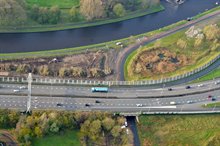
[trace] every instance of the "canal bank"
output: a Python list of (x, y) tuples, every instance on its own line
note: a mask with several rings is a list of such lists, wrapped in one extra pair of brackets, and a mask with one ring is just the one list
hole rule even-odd
[(155, 30), (173, 23), (177, 22), (181, 20), (185, 20), (187, 17), (191, 17), (206, 10), (207, 9), (214, 8), (216, 0), (205, 0), (199, 3), (195, 0), (190, 0), (185, 3), (179, 6), (174, 6), (166, 1), (162, 1), (162, 2), (166, 9), (164, 11), (154, 14), (117, 23), (86, 28), (69, 30), (63, 31), (47, 32), (41, 33), (20, 33), (16, 34), (10, 33), (0, 34), (0, 53), (7, 53), (28, 52), (50, 50), (55, 50), (64, 48), (68, 48), (87, 45), (100, 43), (103, 42), (115, 40), (133, 35), (139, 34), (144, 32), (148, 32), (152, 30)]

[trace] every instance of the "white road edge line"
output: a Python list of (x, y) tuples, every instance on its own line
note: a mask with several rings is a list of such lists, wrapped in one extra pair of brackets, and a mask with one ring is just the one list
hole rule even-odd
[[(169, 109), (173, 109), (177, 107), (175, 106), (147, 106), (149, 107), (143, 106), (145, 107), (127, 107), (125, 108), (141, 108), (146, 109), (144, 108), (148, 109), (150, 108), (163, 109), (168, 108)], [(125, 107), (112, 107), (113, 106), (105, 107), (97, 107), (99, 106), (93, 108), (104, 108), (102, 109), (111, 108), (123, 108), (124, 110)], [(91, 106), (91, 108), (92, 108), (92, 107)]]

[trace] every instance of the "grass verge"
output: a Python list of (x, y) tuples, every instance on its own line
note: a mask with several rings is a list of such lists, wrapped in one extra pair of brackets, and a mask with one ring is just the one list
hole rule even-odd
[(215, 108), (213, 107), (218, 108), (220, 107), (220, 102), (214, 102), (216, 103), (212, 103), (204, 105), (203, 106), (203, 107), (208, 108)]
[(217, 115), (166, 115), (146, 116), (142, 116), (139, 118), (140, 122), (138, 125), (139, 135), (141, 143), (141, 145), (145, 145), (166, 146), (170, 145), (174, 146), (178, 145), (187, 146), (185, 145), (200, 146), (216, 146), (220, 145), (220, 141), (215, 141), (216, 139), (220, 140), (220, 133), (219, 135), (220, 127), (219, 121), (220, 119), (220, 114), (215, 114)]
[(159, 6), (155, 6), (147, 10), (144, 10), (128, 13), (126, 16), (118, 18), (111, 19), (99, 20), (91, 22), (86, 22), (70, 23), (51, 25), (42, 25), (28, 26), (10, 27), (0, 27), (0, 32), (3, 33), (11, 33), (30, 32), (38, 32), (55, 31), (60, 30), (71, 29), (87, 27), (102, 25), (107, 24), (118, 22), (131, 19), (158, 12), (164, 10), (164, 7), (161, 5), (157, 5)]
[[(104, 49), (115, 48), (119, 49), (120, 48), (116, 45), (116, 42), (121, 42), (126, 46), (135, 42), (128, 41), (132, 38), (129, 37), (127, 38), (125, 38), (113, 41), (106, 42), (92, 45), (78, 47), (72, 48), (61, 49), (57, 50), (41, 51), (30, 52), (18, 53), (4, 53), (0, 54), (0, 59), (4, 60), (8, 60), (24, 58), (28, 58), (45, 57), (59, 56), (66, 55), (77, 54), (81, 53), (86, 50), (89, 49), (90, 51), (94, 51), (100, 49)], [(179, 26), (186, 24), (189, 21), (183, 20), (178, 22), (153, 31), (137, 35), (132, 37), (135, 39), (143, 37), (151, 37), (157, 34), (159, 34), (163, 32), (165, 32)], [(207, 12), (211, 12), (209, 13), (216, 11), (220, 9), (220, 7), (216, 7), (218, 8), (215, 8), (205, 12), (207, 15)], [(201, 12), (200, 16), (195, 19), (202, 17), (204, 15), (201, 15), (202, 14)], [(0, 29), (1, 31), (1, 27)]]
[(80, 142), (77, 131), (67, 131), (62, 135), (51, 135), (40, 138), (37, 138), (32, 141), (32, 145), (35, 146), (79, 146), (81, 145)]

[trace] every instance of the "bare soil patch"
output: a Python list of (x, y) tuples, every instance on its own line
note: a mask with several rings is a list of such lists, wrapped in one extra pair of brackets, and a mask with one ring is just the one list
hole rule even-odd
[(81, 53), (83, 54), (70, 55), (59, 57), (54, 58), (50, 57), (46, 58), (28, 58), (13, 60), (9, 60), (1, 61), (0, 64), (0, 73), (4, 74), (8, 74), (12, 76), (26, 76), (29, 72), (33, 73), (34, 76), (43, 76), (60, 77), (65, 78), (65, 77), (69, 78), (71, 77), (79, 79), (86, 78), (103, 80), (108, 79), (110, 79), (114, 77), (114, 72), (115, 64), (114, 64), (117, 54), (117, 52), (113, 49), (111, 50), (105, 51), (89, 52)]
[(158, 74), (166, 73), (174, 71), (186, 65), (190, 64), (191, 60), (186, 55), (182, 54), (178, 54), (174, 52), (172, 52), (166, 48), (155, 48), (153, 49), (144, 51), (139, 54), (136, 58), (133, 63), (133, 72), (137, 74), (141, 74), (142, 76), (149, 77), (153, 75)]

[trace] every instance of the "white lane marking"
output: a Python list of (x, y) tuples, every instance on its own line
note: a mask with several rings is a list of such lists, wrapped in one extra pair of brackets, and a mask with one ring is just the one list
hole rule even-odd
[[(148, 108), (162, 109), (174, 109), (177, 107), (175, 106), (151, 106), (147, 107), (143, 106), (145, 107), (125, 107), (128, 108), (141, 108), (146, 109), (144, 108), (150, 109)], [(102, 109), (109, 108), (125, 108), (123, 107), (94, 107), (97, 108), (104, 108)]]

